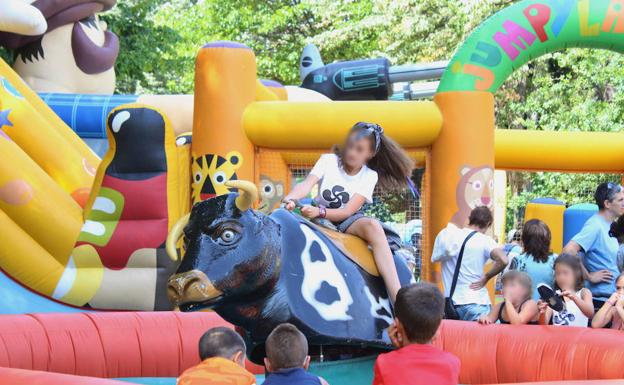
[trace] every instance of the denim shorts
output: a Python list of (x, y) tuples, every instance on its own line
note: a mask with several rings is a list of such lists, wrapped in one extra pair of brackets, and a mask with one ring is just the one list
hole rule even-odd
[(346, 233), (347, 229), (354, 223), (358, 220), (364, 218), (368, 218), (361, 212), (356, 212), (356, 213), (341, 222), (335, 223), (334, 224), (339, 232)]
[(469, 321), (477, 321), (481, 315), (487, 315), (491, 310), (491, 305), (476, 304), (472, 303), (474, 304), (469, 304), (455, 305), (455, 308), (459, 316), (460, 320)]

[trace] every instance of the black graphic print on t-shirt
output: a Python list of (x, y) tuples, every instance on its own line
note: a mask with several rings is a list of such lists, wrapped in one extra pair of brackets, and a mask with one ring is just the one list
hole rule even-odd
[(344, 204), (348, 202), (350, 198), (349, 193), (345, 191), (344, 187), (339, 185), (335, 185), (331, 190), (327, 189), (322, 192), (322, 196), (325, 201), (329, 202), (329, 208), (336, 209), (334, 208), (339, 208)]

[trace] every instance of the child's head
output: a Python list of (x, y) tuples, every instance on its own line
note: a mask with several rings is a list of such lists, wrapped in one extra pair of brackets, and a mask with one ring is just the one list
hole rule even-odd
[(515, 270), (510, 270), (503, 275), (501, 280), (502, 284), (502, 292), (505, 298), (509, 298), (512, 302), (522, 302), (532, 298), (532, 282), (530, 277), (527, 273)]
[(297, 368), (301, 368), (308, 369), (310, 358), (308, 355), (308, 343), (305, 335), (293, 325), (289, 323), (284, 323), (277, 326), (269, 335), (265, 343), (266, 357), (264, 361), (266, 367), (269, 372), (273, 372), (284, 369)]
[(616, 293), (617, 291), (620, 295), (624, 295), (624, 272), (622, 272), (616, 279), (615, 283), (616, 285)]
[(563, 253), (556, 258), (554, 263), (555, 283), (555, 288), (559, 290), (572, 290), (577, 291), (583, 288), (584, 283), (580, 259), (578, 257)]
[(209, 358), (219, 357), (234, 361), (241, 366), (244, 366), (246, 346), (244, 341), (238, 333), (231, 329), (224, 327), (215, 327), (204, 333), (200, 339), (199, 346), (200, 359), (203, 361)]
[(609, 235), (616, 238), (620, 244), (624, 243), (624, 215), (620, 215), (617, 220), (611, 224)]
[(396, 297), (395, 308), (396, 323), (400, 333), (411, 343), (424, 344), (429, 343), (436, 333), (443, 317), (444, 309), (444, 298), (437, 286), (429, 283), (418, 283), (405, 287), (401, 288), (398, 292)]
[(395, 189), (405, 187), (406, 178), (411, 176), (414, 164), (410, 157), (405, 153), (397, 143), (385, 135), (382, 127), (373, 123), (359, 122), (352, 127), (342, 148), (334, 145), (334, 151), (341, 161), (344, 167), (351, 169), (366, 165), (378, 173), (378, 185), (383, 189)]
[(551, 234), (549, 227), (542, 221), (538, 219), (531, 219), (524, 224), (522, 231), (522, 243), (524, 252), (533, 257), (534, 260), (540, 262), (546, 262), (550, 254)]

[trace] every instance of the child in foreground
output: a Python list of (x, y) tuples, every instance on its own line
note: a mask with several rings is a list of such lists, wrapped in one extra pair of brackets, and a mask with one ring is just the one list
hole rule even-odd
[(544, 325), (551, 324), (557, 326), (567, 326), (588, 327), (588, 321), (594, 314), (594, 310), (592, 294), (588, 289), (584, 288), (584, 282), (579, 258), (566, 254), (562, 254), (554, 261), (555, 283), (555, 289), (560, 291), (565, 304), (565, 309), (560, 312), (551, 309), (548, 304), (540, 299), (538, 302), (538, 307), (540, 312), (539, 323)]
[(390, 338), (397, 350), (379, 355), (375, 363), (373, 385), (428, 385), (432, 384), (441, 385), (453, 385), (458, 383), (460, 367), (460, 360), (450, 353), (441, 350), (431, 344), (439, 328), (444, 312), (444, 296), (437, 287), (428, 283), (418, 283), (400, 289), (397, 295), (395, 305), (395, 322), (389, 329)]
[(537, 324), (539, 312), (537, 304), (532, 298), (533, 292), (531, 279), (527, 273), (514, 270), (510, 270), (502, 276), (502, 292), (504, 301), (494, 306), (489, 314), (481, 316), (477, 322), (484, 325), (495, 323), (520, 325), (518, 324)]
[(266, 351), (265, 366), (269, 373), (263, 385), (328, 385), (328, 383), (323, 379), (307, 372), (311, 358), (308, 354), (308, 343), (306, 337), (294, 325), (287, 323), (283, 323), (275, 328), (269, 335), (266, 341), (265, 347)]
[(199, 342), (199, 350), (201, 363), (188, 369), (179, 377), (177, 385), (256, 385), (256, 378), (244, 368), (245, 364), (245, 356), (246, 346), (244, 341), (240, 335), (231, 329), (223, 327), (217, 327), (208, 330), (201, 338)]
[(592, 321), (592, 328), (602, 328), (611, 324), (610, 328), (617, 330), (624, 330), (624, 273), (621, 273), (617, 278), (615, 283), (616, 287), (616, 290), (602, 306), (595, 315)]
[(385, 135), (381, 126), (372, 123), (358, 122), (351, 129), (342, 148), (334, 146), (334, 153), (322, 155), (304, 181), (298, 184), (284, 199), (285, 207), (292, 211), (296, 206), (295, 201), (306, 197), (315, 185), (318, 185), (317, 207), (309, 206), (302, 207), (302, 214), (309, 219), (325, 218), (333, 223), (339, 231), (360, 237), (371, 246), (376, 264), (386, 286), (390, 298), (393, 302), (397, 292), (401, 286), (390, 247), (383, 228), (378, 220), (366, 217), (361, 210), (364, 203), (372, 203), (374, 188), (378, 185), (386, 191), (405, 187), (412, 173), (413, 162), (397, 143)]

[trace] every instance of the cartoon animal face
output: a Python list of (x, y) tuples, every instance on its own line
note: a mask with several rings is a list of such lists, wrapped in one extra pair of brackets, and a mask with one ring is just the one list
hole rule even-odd
[(259, 211), (266, 213), (268, 213), (274, 209), (284, 197), (284, 184), (280, 181), (275, 181), (267, 176), (261, 174), (260, 179), (260, 196), (261, 202), (259, 207)]
[(459, 172), (462, 176), (457, 185), (456, 192), (456, 201), (458, 210), (453, 217), (452, 222), (459, 226), (463, 226), (467, 224), (467, 220), (471, 210), (480, 206), (493, 207), (493, 190), (494, 184), (493, 180), (494, 170), (489, 166), (482, 166), (474, 168), (466, 166)]
[[(27, 25), (35, 23), (40, 26), (36, 32), (26, 34), (14, 33), (0, 33), (0, 45), (15, 50), (16, 59), (14, 69), (38, 92), (92, 93), (109, 94), (113, 93), (115, 86), (115, 77), (114, 66), (119, 50), (119, 41), (117, 36), (108, 30), (106, 23), (100, 21), (97, 13), (108, 10), (115, 5), (116, 0), (94, 0), (90, 2), (70, 0), (38, 1), (27, 3), (22, 1), (21, 7), (30, 7), (31, 19), (23, 18), (22, 22)], [(4, 15), (0, 15), (0, 24)]]
[(242, 156), (238, 151), (233, 151), (227, 154), (225, 158), (214, 154), (208, 154), (195, 158), (192, 164), (192, 193), (193, 203), (195, 203), (217, 196), (229, 193), (231, 190), (225, 186), (226, 181), (237, 180), (236, 171), (242, 166), (243, 160)]

